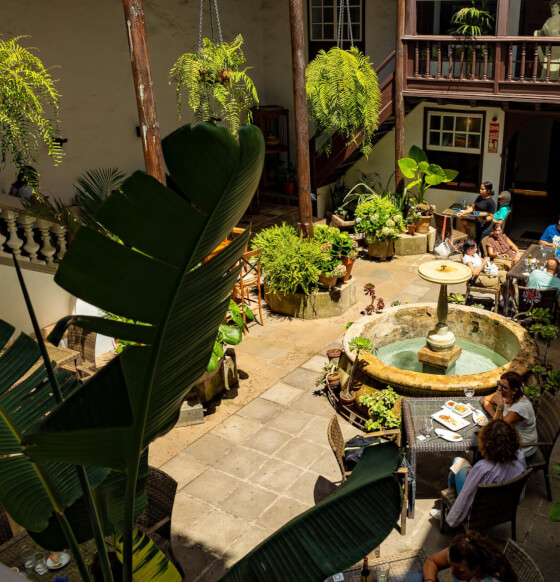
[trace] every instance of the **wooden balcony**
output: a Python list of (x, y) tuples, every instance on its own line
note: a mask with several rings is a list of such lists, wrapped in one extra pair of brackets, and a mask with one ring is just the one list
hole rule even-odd
[(404, 84), (404, 96), (409, 97), (518, 102), (533, 102), (537, 104), (560, 104), (560, 37), (485, 36), (474, 39), (459, 39), (453, 36), (430, 36), (410, 35), (403, 37), (406, 68)]

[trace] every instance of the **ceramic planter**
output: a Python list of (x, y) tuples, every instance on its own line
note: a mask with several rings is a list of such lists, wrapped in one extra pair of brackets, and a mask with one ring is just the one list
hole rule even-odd
[(340, 383), (340, 375), (338, 372), (334, 372), (328, 375), (327, 376), (327, 382), (330, 388), (334, 390), (335, 389), (339, 387)]
[(339, 395), (339, 401), (340, 405), (350, 406), (355, 403), (354, 402), (355, 395), (352, 391), (348, 393), (347, 394), (345, 390), (341, 390), (340, 394)]
[(411, 224), (413, 225), (407, 225), (407, 234), (412, 235), (414, 235), (416, 230), (416, 224)]
[(427, 234), (429, 231), (429, 227), (431, 222), (432, 216), (433, 215), (428, 215), (430, 216), (423, 216), (418, 219), (416, 226), (416, 232), (419, 234)]
[(393, 240), (388, 240), (386, 241), (376, 241), (369, 243), (368, 248), (368, 256), (372, 258), (376, 258), (381, 261), (385, 261), (389, 258), (394, 257), (394, 245)]
[(337, 281), (337, 277), (327, 277), (326, 275), (322, 274), (319, 277), (319, 284), (323, 287), (327, 289), (331, 289), (336, 285)]
[(352, 258), (346, 257), (341, 260), (343, 265), (346, 267), (346, 274), (342, 279), (343, 281), (347, 281), (350, 279), (353, 266), (354, 262), (356, 261), (356, 257)]

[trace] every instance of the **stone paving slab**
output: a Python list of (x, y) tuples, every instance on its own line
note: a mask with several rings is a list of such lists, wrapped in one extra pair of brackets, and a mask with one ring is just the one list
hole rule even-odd
[(272, 401), (285, 406), (300, 398), (304, 393), (304, 391), (284, 383), (285, 382), (278, 382), (261, 395), (261, 398)]
[(274, 418), (283, 410), (283, 406), (269, 400), (258, 397), (236, 413), (243, 417), (254, 420), (260, 423), (266, 423)]

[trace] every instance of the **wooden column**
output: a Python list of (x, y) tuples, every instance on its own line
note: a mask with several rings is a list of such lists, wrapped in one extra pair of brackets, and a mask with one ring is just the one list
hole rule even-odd
[(131, 62), (135, 88), (139, 120), (146, 172), (165, 185), (165, 175), (160, 135), (151, 76), (143, 7), (143, 0), (123, 0)]
[(405, 111), (403, 91), (404, 87), (405, 65), (404, 61), (402, 37), (405, 31), (405, 0), (397, 0), (397, 16), (396, 37), (395, 60), (394, 95), (395, 133), (395, 188), (399, 191), (403, 177), (398, 164), (398, 160), (405, 157)]
[(293, 82), (295, 117), (296, 139), (298, 185), (299, 207), (299, 230), (305, 236), (313, 238), (313, 231), (310, 184), (310, 168), (309, 145), (307, 108), (305, 78), (304, 37), (303, 0), (290, 0), (290, 18), (292, 53)]

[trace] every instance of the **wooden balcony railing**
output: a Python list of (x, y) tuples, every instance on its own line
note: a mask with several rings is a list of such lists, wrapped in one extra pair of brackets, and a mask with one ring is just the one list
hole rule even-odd
[(414, 36), (403, 36), (407, 65), (404, 94), (440, 97), (451, 93), (458, 97), (476, 98), (477, 94), (484, 98), (513, 100), (529, 100), (560, 103), (560, 37), (480, 37), (476, 39), (463, 39), (451, 36)]

